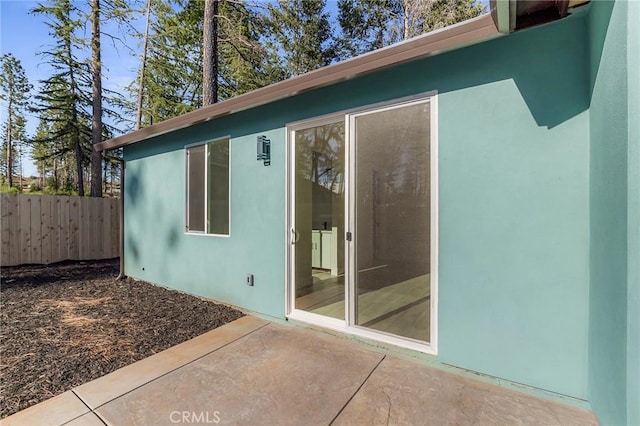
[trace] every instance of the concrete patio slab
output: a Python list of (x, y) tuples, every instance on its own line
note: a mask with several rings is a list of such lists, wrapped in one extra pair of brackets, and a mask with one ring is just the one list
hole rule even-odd
[(64, 426), (104, 426), (104, 423), (100, 420), (98, 416), (92, 412), (91, 412), (75, 419), (70, 422), (65, 424)]
[(384, 356), (347, 341), (306, 329), (270, 324), (254, 333), (105, 405), (95, 411), (109, 425), (155, 425), (172, 424), (185, 413), (192, 424), (197, 419), (219, 420), (223, 424), (326, 425), (330, 423), (365, 381)]
[(48, 426), (56, 426), (61, 425), (90, 412), (89, 408), (70, 390), (36, 405), (21, 411), (0, 421), (0, 426), (31, 426), (35, 425)]
[(378, 425), (398, 424), (471, 425), (597, 425), (597, 420), (592, 413), (468, 378), (463, 376), (420, 365), (415, 362), (387, 356), (374, 372), (336, 420), (335, 425), (351, 425), (355, 424)]
[[(98, 426), (103, 425), (241, 424), (316, 425), (386, 424), (525, 425), (594, 425), (598, 422), (592, 413), (447, 371), (372, 350), (361, 343), (307, 328), (275, 324), (253, 317), (245, 317), (37, 405), (0, 421), (1, 426), (44, 425)], [(91, 409), (82, 401), (91, 403)]]
[(195, 338), (137, 362), (74, 389), (77, 394), (92, 410), (159, 377), (212, 352), (268, 324), (266, 321), (250, 316), (246, 316), (217, 328)]

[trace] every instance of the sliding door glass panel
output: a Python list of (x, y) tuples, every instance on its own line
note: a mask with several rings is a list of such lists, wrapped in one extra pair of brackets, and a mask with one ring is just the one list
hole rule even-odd
[(424, 342), (430, 341), (430, 104), (426, 101), (357, 115), (353, 119), (356, 157), (355, 206), (355, 319), (356, 325), (391, 334)]
[(295, 131), (293, 140), (295, 160), (295, 193), (294, 208), (295, 308), (313, 313), (338, 319), (344, 319), (344, 188), (345, 130), (344, 121)]

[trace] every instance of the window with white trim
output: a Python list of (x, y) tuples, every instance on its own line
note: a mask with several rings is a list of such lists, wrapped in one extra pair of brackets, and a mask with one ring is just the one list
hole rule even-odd
[(187, 165), (187, 180), (186, 197), (187, 201), (186, 216), (186, 232), (218, 235), (229, 235), (229, 213), (230, 209), (229, 172), (229, 153), (230, 149), (229, 138), (215, 140), (201, 145), (186, 147)]

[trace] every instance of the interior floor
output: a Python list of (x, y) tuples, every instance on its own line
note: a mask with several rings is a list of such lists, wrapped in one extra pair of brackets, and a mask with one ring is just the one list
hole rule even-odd
[[(297, 309), (320, 314), (334, 318), (344, 320), (344, 273), (337, 276), (331, 275), (329, 271), (321, 269), (312, 269), (313, 284), (300, 288), (296, 288), (296, 300), (295, 305)], [(323, 313), (321, 310), (328, 306), (332, 306), (331, 312)]]
[[(430, 336), (430, 275), (426, 274), (376, 289), (358, 288), (357, 305), (357, 325), (378, 331), (416, 340), (423, 342), (429, 342)], [(344, 275), (333, 276), (327, 271), (313, 269), (313, 284), (301, 289), (297, 289), (296, 308), (302, 310), (333, 318), (344, 320)]]

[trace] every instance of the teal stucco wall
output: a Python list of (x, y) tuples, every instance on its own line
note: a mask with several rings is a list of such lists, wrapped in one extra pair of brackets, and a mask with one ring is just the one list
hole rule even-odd
[[(259, 132), (275, 141), (284, 140), (284, 130), (280, 125), (271, 127), (257, 117), (235, 116), (216, 122), (214, 126), (200, 127), (162, 137), (148, 145), (141, 144), (126, 148), (125, 239), (126, 274), (127, 275), (282, 318), (284, 310), (284, 291), (281, 285), (284, 279), (284, 247), (282, 243), (284, 232), (284, 159), (282, 144), (277, 141), (271, 167), (266, 168), (255, 160), (255, 136), (250, 122), (264, 124)], [(231, 173), (231, 224), (229, 237), (206, 236), (185, 234), (185, 158), (184, 145), (233, 134), (230, 151)], [(255, 287), (245, 286), (244, 281), (246, 273), (255, 274)]]
[(589, 17), (591, 86), (590, 121), (590, 188), (591, 232), (590, 236), (591, 266), (589, 334), (589, 400), (602, 424), (639, 424), (640, 395), (638, 340), (640, 336), (638, 312), (638, 270), (640, 238), (638, 199), (638, 165), (640, 158), (638, 151), (638, 79), (638, 3), (624, 1), (601, 1), (592, 3)]
[[(587, 399), (587, 368), (589, 281), (589, 63), (585, 13), (565, 20), (372, 74), (192, 127), (126, 147), (126, 273), (131, 276), (233, 304), (276, 317), (285, 316), (285, 125), (289, 122), (432, 90), (439, 92), (439, 260), (439, 359), (443, 362), (582, 399)], [(231, 234), (229, 238), (184, 234), (185, 174), (184, 145), (227, 135), (231, 135)], [(272, 140), (272, 166), (266, 167), (255, 160), (255, 136), (264, 134)], [(255, 287), (247, 287), (243, 280), (246, 273), (255, 273)]]
[(627, 386), (627, 424), (640, 425), (640, 119), (640, 52), (640, 2), (630, 0), (628, 4), (627, 37), (628, 109), (628, 149), (627, 169), (628, 177), (627, 221), (628, 225), (627, 284)]
[(579, 398), (586, 398), (586, 362), (589, 269), (588, 264), (589, 205), (588, 170), (589, 157), (586, 67), (585, 24), (581, 18), (511, 35), (482, 47), (469, 66), (452, 61), (449, 68), (452, 75), (502, 75), (504, 77), (442, 95), (440, 107), (440, 217), (439, 357), (444, 362)]

